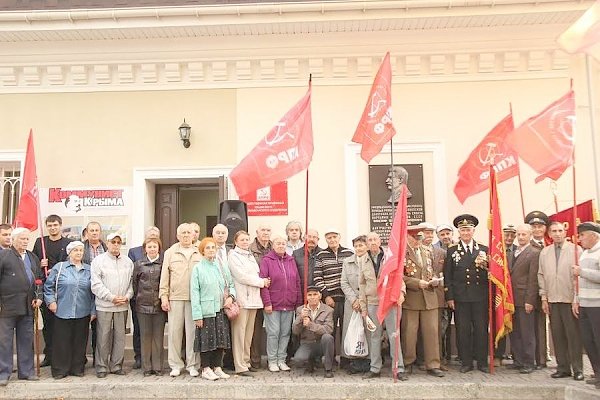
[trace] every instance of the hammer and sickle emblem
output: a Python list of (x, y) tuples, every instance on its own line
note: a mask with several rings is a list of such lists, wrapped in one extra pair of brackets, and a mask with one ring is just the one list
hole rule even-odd
[(285, 127), (286, 123), (281, 121), (277, 123), (277, 129), (273, 137), (271, 138), (270, 138), (268, 133), (266, 137), (265, 138), (265, 143), (270, 146), (272, 146), (279, 143), (285, 139), (288, 135), (292, 140), (294, 139), (294, 135), (290, 132), (288, 131), (282, 132), (282, 128)]
[(491, 142), (486, 144), (486, 149), (481, 149), (478, 155), (480, 161), (482, 165), (488, 165), (493, 164), (496, 157), (504, 155), (501, 153), (497, 153), (497, 145)]

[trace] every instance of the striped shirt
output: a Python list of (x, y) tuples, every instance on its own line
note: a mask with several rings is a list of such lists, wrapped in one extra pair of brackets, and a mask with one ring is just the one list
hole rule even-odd
[(339, 246), (337, 252), (327, 248), (317, 253), (314, 274), (314, 285), (320, 288), (323, 298), (330, 296), (335, 299), (344, 298), (344, 294), (341, 288), (341, 278), (343, 262), (346, 258), (354, 254), (350, 249)]

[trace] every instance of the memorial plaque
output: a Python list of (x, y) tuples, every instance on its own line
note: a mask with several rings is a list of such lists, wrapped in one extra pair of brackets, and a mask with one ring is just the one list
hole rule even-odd
[(392, 215), (395, 210), (402, 185), (408, 185), (408, 217), (409, 225), (415, 225), (425, 221), (424, 189), (423, 180), (423, 164), (394, 164), (393, 174), (389, 165), (369, 165), (370, 229), (380, 235), (383, 244), (387, 244), (393, 221)]

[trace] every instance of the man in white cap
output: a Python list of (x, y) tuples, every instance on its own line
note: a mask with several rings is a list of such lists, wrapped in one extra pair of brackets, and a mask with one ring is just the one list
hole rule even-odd
[[(343, 326), (345, 296), (341, 288), (341, 280), (342, 268), (344, 259), (354, 254), (351, 250), (340, 245), (340, 235), (339, 230), (330, 227), (325, 233), (325, 237), (328, 247), (321, 251), (316, 256), (316, 260), (314, 272), (314, 285), (320, 288), (325, 304), (334, 309), (333, 317), (334, 329), (333, 335), (335, 338), (339, 321), (339, 327)], [(346, 359), (340, 359), (341, 367), (345, 367)]]
[(133, 269), (133, 262), (126, 256), (121, 254), (122, 239), (120, 233), (112, 233), (107, 236), (108, 251), (95, 257), (91, 265), (91, 289), (96, 298), (97, 321), (96, 372), (97, 378), (105, 378), (109, 372), (118, 375), (124, 375), (123, 365), (125, 338), (125, 329), (130, 299), (133, 297), (132, 279)]
[(38, 257), (27, 249), (31, 232), (25, 228), (17, 228), (12, 231), (12, 246), (0, 254), (0, 314), (0, 386), (6, 386), (13, 369), (13, 337), (16, 337), (16, 344), (18, 367), (18, 378), (22, 380), (39, 380), (34, 371), (33, 336), (33, 314), (36, 308), (41, 305), (43, 293), (40, 286), (42, 274)]
[[(439, 291), (438, 296), (440, 316), (439, 324), (440, 344), (440, 357), (442, 364), (440, 368), (443, 370), (447, 370), (446, 366), (451, 359), (452, 339), (450, 324), (452, 320), (453, 310), (448, 307), (445, 300), (445, 288), (442, 280), (437, 289)], [(438, 240), (433, 246), (435, 250), (437, 248), (443, 250), (444, 257), (442, 258), (445, 260), (446, 253), (449, 246), (453, 245), (453, 227), (448, 224), (445, 223), (437, 225), (436, 229), (436, 233)], [(442, 261), (441, 269), (439, 277), (443, 277), (443, 265), (444, 261)]]
[(437, 226), (436, 229), (436, 234), (438, 238), (438, 242), (434, 244), (435, 247), (439, 247), (445, 250), (454, 243), (453, 238), (453, 229), (451, 225), (443, 223)]

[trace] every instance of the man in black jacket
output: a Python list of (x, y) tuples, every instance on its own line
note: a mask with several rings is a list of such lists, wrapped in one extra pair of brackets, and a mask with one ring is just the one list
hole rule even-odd
[[(41, 238), (37, 238), (32, 252), (39, 258), (44, 282), (47, 275), (54, 265), (68, 259), (68, 255), (66, 249), (67, 245), (73, 240), (62, 236), (62, 220), (60, 216), (52, 214), (47, 217), (45, 221), (46, 228), (48, 235)], [(44, 324), (43, 329), (43, 334), (45, 346), (44, 351), (44, 360), (40, 367), (46, 367), (51, 365), (52, 347), (54, 324), (54, 314), (48, 310), (45, 303), (42, 303), (41, 312)]]
[(15, 228), (12, 233), (12, 247), (0, 253), (0, 386), (6, 386), (13, 369), (13, 334), (17, 339), (18, 378), (24, 380), (39, 380), (34, 371), (33, 334), (33, 316), (36, 308), (42, 304), (42, 294), (41, 284), (36, 286), (36, 280), (40, 284), (42, 275), (40, 267), (40, 262), (36, 255), (27, 250), (31, 231), (25, 228)]
[(458, 216), (454, 220), (454, 226), (458, 228), (460, 239), (459, 243), (448, 248), (444, 266), (444, 273), (446, 292), (446, 299), (449, 307), (455, 311), (455, 315), (459, 356), (462, 362), (461, 373), (465, 373), (473, 370), (473, 360), (477, 360), (477, 368), (484, 373), (490, 372), (487, 365), (488, 347), (488, 285), (487, 258), (488, 248), (473, 239), (474, 230), (478, 223), (477, 217), (467, 214)]

